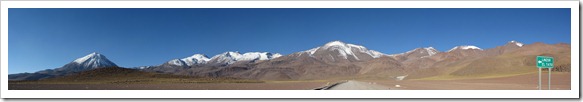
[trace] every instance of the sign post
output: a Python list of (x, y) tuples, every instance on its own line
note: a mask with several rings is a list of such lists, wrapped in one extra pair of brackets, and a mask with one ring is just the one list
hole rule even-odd
[(541, 79), (541, 69), (543, 68), (538, 67), (538, 72), (539, 76), (538, 80), (539, 78), (538, 83), (538, 89), (541, 90), (542, 90), (542, 87), (541, 82), (542, 84)]
[(541, 69), (543, 68), (547, 68), (549, 72), (549, 79), (548, 83), (549, 87), (548, 89), (550, 90), (551, 89), (550, 85), (551, 87), (551, 73), (553, 66), (554, 68), (553, 62), (554, 64), (554, 59), (552, 57), (544, 56), (538, 56), (536, 57), (537, 61), (537, 66), (539, 69), (539, 85), (538, 87), (540, 91), (542, 89), (541, 78), (541, 72), (542, 74)]

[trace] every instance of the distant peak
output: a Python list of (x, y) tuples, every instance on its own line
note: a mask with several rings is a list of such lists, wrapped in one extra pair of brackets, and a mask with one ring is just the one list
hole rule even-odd
[(105, 58), (104, 56), (96, 52), (93, 52), (83, 57), (77, 59), (73, 62), (82, 63), (90, 59), (96, 59)]
[(332, 41), (325, 44), (325, 46), (334, 46), (339, 45), (340, 46), (344, 46), (347, 44), (341, 41), (337, 40), (336, 41)]
[(183, 60), (188, 59), (206, 59), (204, 60), (208, 59), (208, 56), (207, 56), (203, 54), (195, 54), (189, 57), (183, 58)]
[(222, 54), (227, 55), (240, 54), (239, 51), (227, 51), (229, 52), (225, 52)]
[(221, 55), (223, 55), (227, 57), (232, 57), (236, 58), (240, 56), (241, 54), (237, 51), (232, 52), (234, 51), (228, 51), (230, 52), (226, 52)]
[(238, 61), (248, 61), (265, 60), (269, 60), (277, 57), (281, 57), (282, 55), (278, 53), (272, 54), (274, 53), (266, 52), (247, 52), (243, 53), (235, 52), (229, 51), (231, 52), (227, 52), (217, 55), (213, 56), (209, 61), (216, 64), (223, 64), (227, 65), (232, 64)]
[(89, 67), (94, 68), (106, 66), (117, 66), (112, 62), (108, 60), (105, 56), (101, 54), (96, 52), (93, 52), (83, 57), (77, 59), (72, 62), (72, 63), (83, 64), (84, 67)]
[(206, 55), (202, 54), (196, 54), (192, 55), (192, 56), (181, 59), (182, 61), (186, 63), (186, 65), (190, 66), (196, 64), (203, 64), (210, 60)]
[(96, 52), (93, 52), (87, 55), (85, 55), (90, 57), (93, 56), (103, 56), (101, 54)]
[[(438, 51), (432, 47), (426, 47), (424, 48), (416, 48), (412, 50), (405, 52), (406, 53), (394, 54), (390, 55), (390, 56), (394, 56), (407, 54), (416, 53), (427, 53), (428, 55), (428, 56), (432, 56), (438, 53), (440, 51)], [(427, 56), (423, 56), (426, 57), (427, 57)]]
[(423, 48), (416, 48), (412, 50), (406, 52), (406, 53), (410, 53), (416, 51), (423, 51), (421, 50), (430, 51), (437, 51), (435, 48), (431, 47), (425, 47)]
[(313, 48), (302, 52), (306, 52), (309, 53), (310, 57), (311, 56), (321, 47), (315, 47), (317, 48)]
[(482, 49), (476, 46), (470, 45), (464, 45), (462, 46), (457, 46), (449, 50), (448, 52), (453, 51), (458, 49), (465, 50), (474, 49), (478, 50), (482, 50)]
[[(300, 54), (300, 55), (304, 53), (308, 54), (308, 56), (312, 57), (316, 57), (313, 55), (317, 52), (324, 51), (322, 52), (326, 53), (330, 51), (338, 51), (339, 56), (343, 57), (344, 59), (348, 59), (349, 56), (353, 56), (356, 60), (360, 60), (359, 56), (357, 56), (355, 55), (359, 53), (363, 54), (367, 54), (371, 56), (373, 58), (377, 58), (382, 56), (386, 56), (386, 54), (381, 53), (377, 51), (367, 49), (367, 48), (361, 45), (352, 44), (343, 42), (338, 40), (337, 40), (326, 43), (322, 46), (303, 51)], [(325, 56), (328, 57), (330, 56)]]
[(179, 59), (174, 59), (172, 60), (167, 62), (167, 63), (178, 66), (186, 66), (187, 65), (183, 60)]
[(508, 42), (509, 44), (513, 44), (517, 46), (521, 47), (525, 44), (515, 41), (516, 40), (513, 40)]
[(198, 58), (203, 57), (207, 58), (209, 57), (203, 54), (195, 54), (190, 57), (197, 57)]
[(277, 58), (283, 56), (283, 55), (279, 53), (276, 53), (272, 55), (274, 57), (272, 58)]
[(437, 51), (435, 48), (431, 47), (427, 47), (423, 49), (428, 50), (432, 50)]

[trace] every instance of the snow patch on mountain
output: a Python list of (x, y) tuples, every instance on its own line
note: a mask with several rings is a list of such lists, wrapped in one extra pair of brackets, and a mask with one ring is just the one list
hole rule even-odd
[(177, 66), (188, 66), (183, 60), (179, 59), (173, 59), (173, 60), (166, 62), (169, 64)]
[(232, 64), (238, 61), (249, 61), (264, 60), (268, 60), (284, 56), (278, 53), (273, 54), (268, 52), (249, 52), (242, 54), (241, 54), (238, 52), (226, 52), (221, 54), (220, 54), (213, 57), (209, 60), (214, 60), (218, 61), (214, 63), (227, 64)]
[(429, 54), (429, 56), (432, 56), (438, 53), (438, 52), (440, 52), (432, 47), (426, 47), (428, 48), (424, 48)]
[(360, 45), (350, 44), (345, 44), (347, 45), (349, 49), (355, 48), (359, 50), (356, 50), (362, 53), (365, 53), (373, 57), (374, 58), (378, 58), (384, 55), (387, 55), (382, 53), (381, 53), (377, 51), (367, 49), (366, 47)]
[[(308, 53), (309, 55), (309, 56), (313, 57), (313, 54), (319, 49), (321, 48), (319, 47), (315, 47), (317, 48), (313, 48), (309, 50), (303, 51), (304, 53)], [(302, 54), (301, 52), (300, 54)]]
[(77, 59), (72, 62), (77, 64), (84, 68), (93, 68), (106, 67), (117, 66), (116, 64), (108, 60), (105, 56), (95, 52), (92, 53), (87, 55), (83, 57)]
[(513, 40), (508, 43), (512, 43), (520, 47), (522, 47), (524, 44), (516, 41), (514, 40)]
[(226, 52), (218, 55), (213, 56), (211, 59), (211, 60), (215, 60), (218, 61), (214, 63), (230, 64), (235, 63), (237, 60), (241, 55), (239, 52)]
[(186, 65), (190, 66), (200, 64), (205, 64), (210, 60), (206, 55), (200, 54), (196, 54), (192, 55), (192, 56), (181, 59), (182, 61), (186, 63)]
[(274, 54), (267, 52), (247, 52), (249, 53), (244, 53), (243, 55), (238, 58), (236, 58), (236, 60), (241, 61), (260, 60), (267, 60), (279, 57), (283, 56), (282, 55), (278, 53)]
[(421, 56), (420, 58), (430, 57), (431, 56), (436, 55), (439, 51), (432, 47), (428, 47), (424, 48), (418, 48), (408, 51), (404, 53), (395, 54), (387, 55), (393, 57), (402, 56), (414, 53), (420, 53), (422, 54), (427, 53), (427, 55), (425, 56)]
[(353, 56), (356, 60), (360, 60), (355, 54), (355, 52), (353, 52), (353, 49), (361, 53), (365, 53), (369, 55), (374, 58), (378, 58), (382, 56), (386, 56), (386, 54), (377, 51), (371, 50), (369, 50), (365, 47), (360, 45), (350, 44), (345, 43), (340, 41), (331, 41), (333, 42), (326, 43), (324, 46), (313, 48), (312, 49), (301, 52), (300, 55), (304, 53), (307, 53), (309, 56), (314, 57), (313, 55), (316, 51), (323, 50), (334, 51), (336, 50), (340, 52), (340, 56), (347, 60), (348, 56)]
[(349, 46), (346, 44), (340, 41), (333, 41), (331, 42), (330, 42), (324, 45), (322, 48), (327, 50), (330, 51), (338, 50), (340, 53), (339, 57), (340, 56), (341, 56), (345, 59), (349, 58), (348, 57), (348, 55), (354, 56), (358, 61), (360, 59), (356, 56), (355, 55), (351, 50), (351, 46)]
[(272, 55), (273, 58), (271, 59), (282, 57), (284, 55), (277, 53), (276, 53)]
[(482, 49), (476, 46), (470, 45), (466, 45), (462, 46), (457, 46), (449, 50), (448, 52), (453, 51), (459, 49), (465, 50), (472, 49), (482, 50)]
[(383, 56), (387, 56), (388, 55), (374, 50), (369, 50), (368, 54), (372, 56), (374, 58), (378, 58)]

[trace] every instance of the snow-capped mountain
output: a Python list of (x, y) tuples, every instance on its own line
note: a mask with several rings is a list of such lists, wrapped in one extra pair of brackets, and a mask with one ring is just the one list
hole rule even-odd
[(211, 60), (205, 55), (203, 54), (195, 54), (193, 55), (192, 56), (181, 59), (183, 61), (189, 66), (201, 64), (205, 64), (209, 61)]
[(436, 55), (439, 51), (432, 47), (427, 47), (425, 48), (418, 48), (408, 51), (404, 53), (402, 53), (389, 55), (387, 55), (400, 60), (415, 59), (428, 57)]
[(432, 47), (427, 47), (429, 48), (424, 48), (425, 52), (426, 50), (429, 55), (427, 56), (432, 56), (440, 52)]
[(81, 65), (81, 66), (91, 68), (106, 67), (117, 66), (116, 64), (107, 59), (104, 55), (94, 52), (81, 58), (79, 58), (73, 61), (74, 62)]
[(15, 74), (9, 75), (9, 79), (12, 80), (37, 80), (41, 79), (57, 77), (79, 72), (86, 71), (99, 68), (112, 67), (117, 67), (117, 65), (108, 59), (103, 55), (95, 52), (94, 52), (82, 57), (77, 59), (59, 68), (42, 70), (34, 73), (25, 73)]
[(180, 59), (174, 59), (172, 60), (171, 60), (165, 63), (167, 65), (171, 65), (175, 66), (184, 67), (185, 68), (189, 66), (182, 60)]
[(319, 49), (321, 48), (319, 47), (315, 47), (317, 48), (313, 48), (305, 51), (300, 52), (300, 55), (305, 53), (309, 55), (310, 57), (314, 57), (313, 54)]
[(506, 44), (502, 46), (498, 46), (494, 48), (485, 50), (486, 54), (491, 55), (499, 55), (507, 52), (511, 52), (518, 49), (523, 47), (524, 44), (517, 41), (512, 40), (512, 41), (507, 42)]
[[(270, 60), (250, 66), (250, 68), (242, 69), (249, 66), (238, 66), (232, 69), (245, 70), (245, 74), (232, 74), (234, 75), (243, 77), (247, 77), (270, 80), (271, 79), (314, 79), (339, 76), (349, 76), (361, 74), (370, 74), (368, 75), (383, 73), (399, 73), (399, 71), (403, 71), (403, 66), (401, 63), (385, 54), (372, 50), (360, 45), (346, 43), (339, 41), (332, 41), (308, 50), (298, 52), (272, 60)], [(231, 74), (229, 73), (221, 73), (224, 74)], [(228, 72), (227, 70), (222, 72)]]
[(227, 65), (232, 64), (239, 61), (249, 61), (251, 62), (261, 60), (268, 60), (284, 56), (278, 53), (273, 54), (268, 52), (249, 52), (242, 54), (241, 54), (238, 52), (225, 52), (214, 56), (209, 60), (209, 64)]
[(185, 58), (179, 59), (174, 59), (167, 62), (162, 65), (166, 65), (177, 66), (181, 67), (186, 68), (190, 66), (198, 65), (202, 65), (207, 63), (207, 62), (211, 60), (205, 55), (201, 54), (195, 54), (193, 55)]
[(227, 64), (225, 65), (231, 64), (237, 61), (237, 59), (241, 57), (242, 55), (238, 52), (226, 52), (213, 56), (209, 62), (212, 64)]
[(278, 53), (274, 54), (273, 54), (266, 52), (248, 52), (243, 54), (238, 58), (235, 60), (241, 61), (245, 61), (262, 60), (267, 60), (279, 57), (283, 56), (282, 55)]
[(357, 51), (361, 53), (365, 53), (373, 57), (374, 58), (378, 58), (382, 56), (386, 56), (386, 54), (376, 51), (372, 50), (369, 50), (363, 46), (351, 44), (345, 44), (349, 46), (349, 48), (354, 48), (358, 49)]
[(512, 44), (517, 46), (520, 47), (522, 47), (524, 44), (513, 40), (507, 43)]
[(107, 67), (114, 67), (118, 66), (116, 64), (112, 62), (103, 55), (95, 52), (92, 53), (87, 55), (83, 57), (77, 59), (68, 64), (67, 64), (60, 68), (58, 68), (55, 70), (61, 71), (63, 70), (80, 71), (98, 68)]
[(482, 50), (482, 49), (476, 46), (470, 45), (465, 45), (461, 46), (457, 46), (447, 51), (449, 52), (457, 50), (469, 50), (473, 49), (478, 50)]
[(238, 52), (225, 52), (220, 54), (219, 54), (209, 58), (205, 55), (201, 54), (195, 54), (189, 57), (184, 58), (180, 59), (173, 59), (164, 63), (164, 64), (157, 66), (145, 68), (137, 68), (140, 69), (161, 68), (187, 68), (195, 66), (224, 66), (236, 63), (237, 62), (241, 62), (245, 61), (252, 62), (260, 60), (268, 60), (284, 56), (278, 53), (273, 54), (268, 52), (250, 52), (242, 54)]
[(367, 60), (377, 58), (384, 56), (388, 56), (387, 55), (377, 51), (367, 49), (366, 47), (360, 45), (350, 44), (345, 43), (340, 41), (333, 41), (325, 44), (325, 45), (308, 50), (296, 53), (294, 54), (298, 56), (298, 57), (304, 55), (314, 58), (321, 59), (323, 59), (329, 62), (334, 62), (342, 60), (356, 61), (363, 60)]

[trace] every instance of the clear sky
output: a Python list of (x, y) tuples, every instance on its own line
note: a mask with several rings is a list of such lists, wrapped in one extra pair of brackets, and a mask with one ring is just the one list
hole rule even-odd
[(285, 55), (323, 45), (328, 42), (336, 40), (359, 45), (388, 54), (401, 53), (420, 47), (427, 47), (431, 46), (441, 51), (446, 51), (457, 45), (475, 45), (484, 49), (493, 48), (514, 40), (528, 44), (536, 42), (552, 43), (570, 43), (570, 9), (416, 9), (38, 9), (10, 8), (8, 13), (9, 53), (9, 73), (32, 72), (60, 67), (78, 58), (93, 52), (101, 53), (118, 65), (124, 67), (132, 67), (161, 64), (171, 59), (187, 57), (197, 53), (204, 54), (210, 57), (227, 51), (252, 52), (269, 52), (280, 53)]

